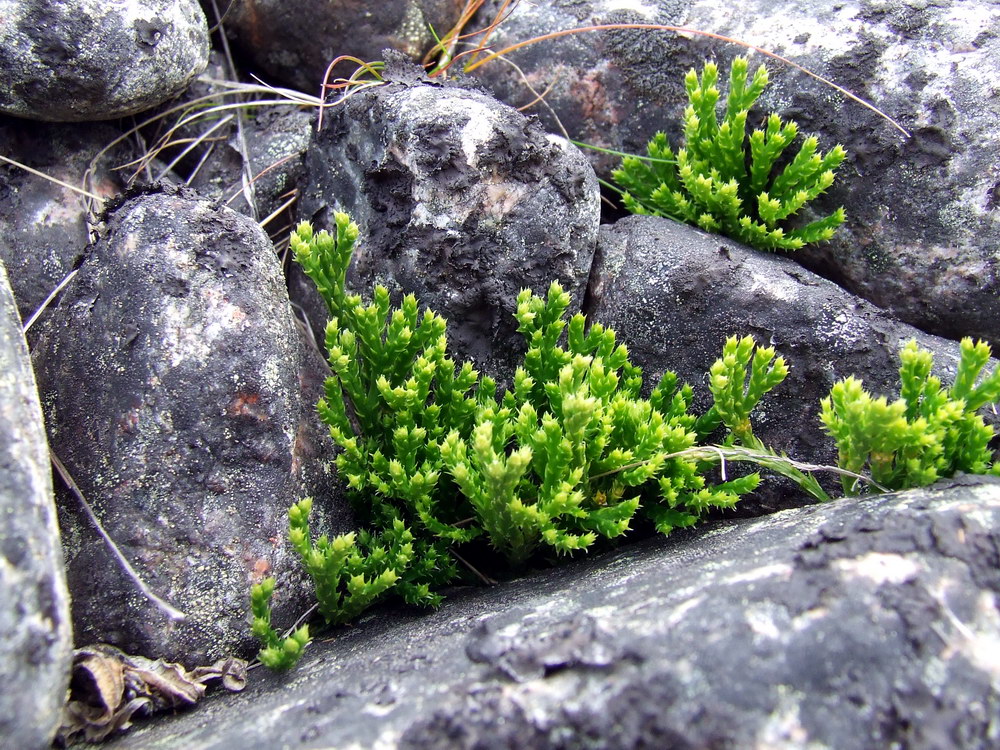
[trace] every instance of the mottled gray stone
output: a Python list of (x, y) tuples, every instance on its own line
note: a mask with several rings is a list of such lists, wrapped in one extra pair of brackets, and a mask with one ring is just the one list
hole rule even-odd
[[(87, 198), (79, 193), (8, 163), (0, 163), (0, 257), (6, 266), (22, 320), (27, 321), (49, 295), (82, 258), (95, 217), (90, 214)], [(137, 157), (128, 144), (117, 145), (88, 172), (95, 156), (122, 134), (117, 129), (105, 124), (44, 124), (0, 116), (0, 139), (4, 155), (72, 186), (81, 187), (100, 197), (109, 198), (122, 190), (128, 172), (112, 169)]]
[[(366, 0), (349, 0), (333, 3), (323, 0), (301, 0), (293, 4), (280, 0), (237, 0), (225, 19), (225, 29), (236, 45), (257, 65), (276, 80), (312, 94), (318, 93), (328, 66), (339, 55), (351, 55), (365, 61), (383, 60), (383, 49), (394, 49), (418, 61), (436, 43), (431, 29), (443, 36), (457, 21), (464, 3), (453, 0), (383, 0), (376, 7)], [(335, 70), (333, 78), (353, 73), (358, 64), (346, 60)]]
[(343, 105), (328, 111), (322, 130), (306, 156), (307, 187), (300, 201), (300, 215), (323, 228), (330, 227), (332, 209), (347, 210), (360, 226), (361, 237), (347, 282), (368, 295), (373, 281), (416, 296), (418, 301), (448, 319), (451, 350), (456, 358), (471, 359), (488, 374), (503, 379), (511, 375), (524, 344), (513, 317), (518, 291), (528, 287), (543, 295), (552, 280), (558, 280), (579, 305), (585, 289), (599, 222), (599, 194), (594, 172), (575, 148), (559, 138), (547, 136), (535, 122), (475, 89), (424, 80), (415, 67), (398, 65), (385, 71), (390, 83), (358, 92)]
[[(1000, 140), (1000, 19), (995, 0), (942, 1), (865, 0), (831, 3), (824, 0), (754, 0), (740, 4), (718, 0), (628, 3), (570, 0), (552, 3), (521, 2), (490, 41), (495, 48), (542, 33), (598, 22), (642, 21), (674, 23), (743, 41), (779, 54), (869, 101), (895, 119), (911, 134), (906, 136), (877, 114), (797, 69), (758, 55), (751, 63), (767, 62), (772, 82), (747, 121), (755, 128), (771, 110), (798, 122), (802, 133), (818, 133), (821, 150), (842, 143), (849, 154), (832, 189), (814, 204), (817, 216), (844, 205), (849, 218), (829, 243), (796, 252), (795, 259), (927, 332), (952, 338), (971, 334), (1000, 345), (1000, 207), (1000, 176), (996, 168), (996, 145)], [(682, 83), (684, 72), (714, 58), (724, 77), (733, 56), (747, 53), (745, 47), (699, 36), (634, 30), (582, 34), (539, 43), (508, 54), (537, 92), (555, 84), (545, 100), (574, 137), (601, 146), (637, 153), (658, 129), (679, 143), (681, 117), (687, 102)], [(505, 101), (520, 106), (536, 98), (513, 68), (494, 61), (475, 72)], [(595, 152), (590, 155), (601, 176), (607, 176), (616, 159)], [(533, 108), (552, 130), (556, 125), (547, 108), (537, 103)], [(476, 19), (482, 26), (487, 8)]]
[(135, 0), (124, 3), (107, 3), (100, 0), (75, 0), (54, 3), (47, 0), (2, 0), (0, 10), (0, 111), (26, 118), (53, 121), (76, 121), (110, 119), (143, 111), (179, 93), (206, 66), (209, 46), (206, 19), (197, 0)]
[(38, 395), (19, 318), (4, 267), (0, 261), (0, 593), (0, 747), (30, 750), (49, 747), (57, 729), (68, 683), (72, 649), (69, 604), (53, 496), (50, 463)]
[[(920, 331), (785, 258), (752, 250), (733, 241), (666, 219), (636, 215), (602, 227), (589, 287), (587, 312), (592, 320), (614, 328), (635, 362), (644, 368), (650, 383), (665, 370), (672, 370), (695, 388), (698, 414), (711, 404), (705, 375), (729, 335), (753, 335), (761, 345), (773, 345), (791, 368), (787, 379), (763, 399), (753, 417), (755, 432), (764, 442), (798, 460), (832, 465), (836, 463), (835, 443), (820, 429), (819, 403), (836, 381), (853, 374), (872, 392), (898, 397), (898, 351), (910, 337), (935, 354), (936, 371), (947, 383), (953, 379), (958, 358), (958, 344)], [(758, 512), (808, 500), (775, 477), (768, 476), (761, 488), (737, 507)]]
[[(328, 481), (320, 462), (325, 452), (314, 431), (315, 364), (303, 370), (297, 333), (274, 248), (257, 225), (242, 215), (197, 198), (194, 191), (164, 187), (123, 195), (110, 210), (103, 233), (55, 310), (42, 321), (33, 353), (51, 442), (119, 547), (154, 591), (188, 615), (186, 622), (171, 622), (138, 593), (71, 500), (65, 504), (61, 518), (78, 645), (103, 640), (131, 653), (194, 664), (206, 664), (225, 654), (249, 655), (254, 649), (248, 626), (249, 585), (269, 573), (279, 579), (278, 615), (302, 611), (309, 599), (286, 539), (288, 506)], [(317, 528), (345, 530), (346, 506), (317, 498)]]
[[(479, 67), (471, 74), (488, 86), (499, 99), (538, 117), (546, 129), (601, 148), (632, 153), (645, 153), (645, 146), (654, 131), (672, 128), (666, 119), (682, 109), (686, 100), (682, 76), (690, 67), (701, 64), (700, 51), (691, 51), (686, 41), (667, 31), (617, 29), (583, 32), (535, 43), (505, 54), (505, 60), (495, 59)], [(506, 17), (489, 39), (490, 47), (495, 50), (554, 32), (593, 25), (626, 23), (682, 25), (691, 0), (648, 0), (629, 2), (614, 0), (522, 0), (512, 9), (504, 9)], [(600, 177), (607, 179), (622, 157), (593, 150), (584, 151)], [(486, 27), (502, 8), (504, 0), (487, 0), (476, 16), (473, 28)]]
[(453, 596), (438, 612), (422, 617), (384, 612), (309, 648), (301, 667), (287, 676), (256, 674), (244, 694), (208, 700), (193, 711), (140, 727), (108, 748), (436, 748), (697, 748), (720, 747), (815, 748), (992, 748), (1000, 742), (1000, 684), (995, 645), (1000, 634), (1000, 485), (955, 481), (931, 489), (784, 511), (765, 518), (731, 521), (652, 540), (495, 587)]

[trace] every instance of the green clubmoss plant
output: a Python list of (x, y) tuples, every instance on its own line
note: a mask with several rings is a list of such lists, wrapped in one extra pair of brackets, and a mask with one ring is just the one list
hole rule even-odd
[(696, 427), (700, 439), (705, 439), (721, 424), (725, 426), (727, 434), (723, 441), (723, 448), (738, 449), (728, 455), (755, 463), (795, 482), (799, 487), (818, 500), (827, 502), (831, 498), (812, 474), (801, 469), (785, 455), (777, 453), (754, 434), (750, 417), (762, 397), (785, 379), (789, 370), (783, 357), (777, 356), (773, 347), (758, 347), (752, 337), (734, 337), (726, 339), (722, 356), (714, 362), (709, 371), (709, 388), (713, 398), (713, 405), (699, 420)]
[(259, 661), (270, 669), (283, 670), (293, 667), (298, 661), (310, 641), (308, 625), (303, 625), (287, 637), (280, 636), (271, 624), (271, 612), (270, 603), (274, 592), (275, 578), (268, 577), (258, 584), (253, 585), (251, 590), (252, 634), (264, 644), (258, 655)]
[(734, 239), (761, 250), (793, 250), (830, 238), (846, 217), (843, 208), (803, 226), (793, 227), (787, 221), (832, 185), (835, 171), (847, 155), (839, 144), (826, 153), (817, 152), (818, 140), (813, 136), (806, 138), (793, 158), (781, 169), (776, 169), (779, 159), (798, 136), (795, 122), (784, 122), (775, 114), (768, 115), (762, 128), (753, 131), (747, 139), (746, 128), (749, 111), (768, 84), (768, 72), (762, 64), (748, 83), (748, 61), (738, 56), (731, 65), (728, 97), (722, 122), (718, 118), (718, 68), (707, 62), (700, 77), (693, 68), (684, 79), (689, 103), (684, 113), (683, 144), (674, 154), (663, 133), (657, 133), (647, 146), (648, 158), (627, 156), (612, 178), (621, 189), (623, 204), (631, 212), (672, 218)]
[[(960, 471), (975, 474), (1000, 474), (1000, 466), (994, 463), (990, 445), (995, 433), (976, 412), (984, 406), (1000, 400), (1000, 367), (980, 380), (980, 373), (989, 360), (991, 352), (989, 345), (966, 338), (960, 342), (960, 358), (954, 383), (950, 388), (943, 388), (940, 379), (930, 374), (933, 363), (933, 355), (910, 340), (900, 352), (900, 397), (891, 403), (884, 397), (874, 397), (864, 389), (861, 381), (852, 376), (838, 382), (821, 404), (821, 420), (824, 428), (836, 441), (840, 466), (853, 472), (867, 471), (878, 485), (889, 491), (924, 486)], [(858, 494), (857, 480), (843, 478), (846, 494)]]
[[(309, 525), (312, 500), (304, 499), (289, 509), (290, 541), (315, 585), (319, 611), (329, 624), (348, 621), (389, 591), (411, 603), (434, 606), (441, 600), (437, 590), (458, 576), (455, 547), (485, 539), (517, 569), (539, 552), (566, 555), (627, 533), (638, 514), (664, 533), (696, 522), (710, 508), (729, 508), (760, 482), (757, 474), (715, 484), (707, 479), (721, 456), (698, 448), (699, 432), (708, 422), (725, 423), (745, 442), (753, 438), (748, 415), (759, 399), (784, 378), (783, 362), (772, 363), (774, 350), (758, 350), (751, 367), (752, 338), (730, 343), (739, 356), (724, 355), (730, 377), (750, 385), (738, 394), (720, 385), (712, 412), (700, 420), (689, 411), (693, 390), (667, 371), (647, 399), (641, 396), (644, 378), (612, 331), (577, 314), (566, 319), (571, 297), (555, 282), (544, 298), (524, 289), (518, 296), (516, 318), (528, 349), (509, 390), (498, 396), (496, 382), (447, 357), (446, 322), (430, 310), (419, 311), (412, 294), (393, 309), (387, 289), (376, 285), (370, 305), (345, 290), (346, 273), (358, 231), (345, 214), (335, 215), (335, 233), (315, 232), (304, 222), (292, 234), (290, 247), (330, 308), (326, 340), (331, 373), (317, 410), (341, 450), (335, 462), (353, 500), (362, 531), (313, 541)], [(254, 590), (255, 631), (266, 645), (260, 659), (284, 666), (295, 649), (270, 630), (269, 592)], [(714, 383), (724, 376), (713, 367)]]

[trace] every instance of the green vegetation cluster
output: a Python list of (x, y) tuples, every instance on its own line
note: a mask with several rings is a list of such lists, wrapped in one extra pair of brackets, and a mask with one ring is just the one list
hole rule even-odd
[[(516, 317), (528, 349), (509, 389), (500, 395), (495, 381), (448, 357), (445, 320), (430, 310), (420, 311), (412, 294), (393, 309), (387, 289), (376, 285), (370, 303), (346, 292), (345, 279), (358, 230), (346, 214), (336, 214), (334, 234), (313, 231), (305, 222), (292, 233), (291, 247), (302, 268), (313, 280), (331, 312), (325, 339), (331, 371), (317, 410), (340, 449), (336, 466), (348, 488), (362, 532), (311, 540), (309, 498), (291, 508), (289, 540), (315, 584), (320, 614), (331, 624), (349, 620), (390, 590), (410, 603), (431, 606), (440, 602), (439, 589), (459, 576), (455, 548), (485, 540), (516, 570), (537, 554), (568, 554), (623, 535), (639, 522), (665, 533), (694, 524), (709, 508), (729, 508), (760, 482), (757, 473), (713, 484), (709, 476), (720, 455), (698, 447), (711, 432), (724, 425), (730, 446), (754, 440), (748, 417), (758, 401), (788, 374), (782, 359), (749, 339), (731, 339), (713, 370), (714, 407), (699, 418), (690, 411), (692, 388), (665, 372), (648, 397), (642, 397), (643, 377), (612, 330), (587, 322), (583, 314), (567, 315), (571, 297), (554, 282), (543, 299), (526, 289), (519, 294)], [(252, 589), (253, 631), (262, 641), (261, 662), (280, 669), (294, 663), (309, 635), (301, 630), (285, 642), (271, 629), (269, 605), (274, 584), (269, 580)]]
[(761, 250), (792, 250), (831, 238), (846, 216), (843, 208), (803, 226), (792, 227), (787, 222), (834, 183), (834, 173), (847, 155), (839, 144), (826, 153), (817, 152), (818, 140), (813, 136), (806, 138), (795, 155), (780, 168), (779, 161), (799, 133), (795, 121), (783, 122), (777, 114), (768, 115), (762, 129), (756, 129), (747, 137), (747, 119), (751, 108), (768, 84), (768, 72), (762, 64), (748, 83), (748, 60), (737, 56), (731, 65), (728, 96), (723, 119), (718, 121), (718, 67), (707, 62), (700, 77), (693, 68), (686, 75), (685, 86), (689, 102), (683, 117), (683, 145), (674, 152), (661, 131), (647, 144), (648, 157), (628, 156), (611, 176), (621, 190), (623, 206), (633, 213), (667, 217), (724, 235)]
[[(299, 264), (315, 283), (330, 312), (325, 339), (331, 371), (317, 409), (339, 448), (337, 468), (348, 489), (362, 531), (314, 540), (309, 524), (312, 499), (300, 500), (289, 510), (289, 540), (315, 586), (319, 612), (328, 624), (346, 623), (390, 591), (412, 605), (437, 606), (441, 588), (459, 577), (458, 548), (486, 542), (516, 570), (538, 555), (566, 555), (624, 535), (640, 523), (664, 533), (694, 524), (710, 508), (729, 508), (759, 484), (759, 473), (713, 484), (709, 477), (722, 459), (749, 461), (787, 477), (820, 501), (831, 499), (815, 478), (772, 450), (755, 436), (750, 417), (759, 400), (783, 381), (789, 368), (772, 348), (758, 347), (751, 337), (730, 337), (708, 374), (712, 406), (699, 417), (690, 412), (693, 390), (666, 371), (647, 398), (642, 396), (643, 376), (613, 332), (579, 314), (567, 317), (570, 296), (553, 282), (544, 298), (524, 289), (518, 296), (516, 318), (528, 348), (510, 389), (499, 395), (496, 382), (447, 356), (446, 322), (431, 310), (420, 310), (412, 294), (393, 308), (386, 288), (376, 285), (371, 302), (346, 292), (346, 274), (359, 231), (346, 214), (335, 214), (335, 233), (318, 232), (305, 222), (292, 233), (291, 247)], [(948, 390), (931, 374), (932, 356), (910, 341), (902, 351), (900, 399), (873, 398), (853, 376), (837, 383), (822, 404), (822, 424), (837, 443), (845, 493), (858, 494), (862, 477), (875, 492), (924, 485), (956, 472), (999, 473), (989, 446), (993, 433), (976, 411), (1000, 398), (1000, 370), (979, 378), (991, 352), (987, 345), (964, 340), (955, 384)], [(306, 625), (283, 639), (270, 624), (270, 603), (275, 581), (268, 579), (252, 589), (253, 632), (264, 644), (258, 658), (267, 666), (280, 669), (294, 665), (310, 639)], [(721, 428), (721, 444), (705, 444)]]
[[(701, 416), (691, 413), (692, 388), (667, 371), (644, 398), (643, 375), (613, 331), (569, 312), (570, 296), (555, 282), (543, 297), (524, 289), (518, 296), (515, 317), (528, 349), (509, 389), (499, 394), (496, 382), (448, 356), (445, 320), (409, 295), (393, 308), (388, 290), (376, 285), (370, 302), (346, 291), (346, 274), (359, 231), (346, 214), (337, 213), (333, 235), (301, 223), (289, 240), (296, 260), (315, 283), (330, 313), (325, 340), (331, 372), (317, 410), (340, 449), (336, 463), (357, 515), (359, 532), (314, 539), (310, 526), (312, 499), (298, 501), (289, 511), (289, 540), (315, 587), (318, 612), (328, 624), (346, 623), (389, 592), (414, 605), (437, 606), (442, 588), (460, 576), (459, 551), (488, 543), (516, 571), (537, 557), (567, 555), (622, 536), (639, 525), (665, 533), (695, 524), (710, 508), (730, 508), (761, 481), (758, 472), (718, 483), (710, 479), (721, 460), (748, 461), (790, 479), (819, 501), (831, 499), (819, 482), (796, 462), (772, 450), (755, 436), (750, 417), (754, 408), (789, 372), (784, 360), (749, 337), (728, 339), (708, 375), (712, 406)], [(649, 158), (628, 157), (614, 174), (629, 210), (678, 219), (763, 249), (792, 249), (829, 238), (844, 219), (843, 209), (797, 229), (779, 226), (829, 187), (845, 154), (840, 145), (821, 155), (812, 137), (779, 170), (775, 169), (798, 130), (773, 114), (746, 139), (746, 117), (768, 82), (762, 65), (748, 82), (747, 60), (733, 61), (725, 117), (717, 121), (717, 67), (707, 63), (700, 78), (692, 69), (685, 81), (690, 104), (684, 116), (684, 146), (673, 153), (661, 132), (648, 144)], [(921, 486), (957, 472), (1000, 474), (989, 445), (995, 435), (976, 411), (1000, 398), (1000, 370), (976, 383), (991, 354), (988, 345), (964, 340), (955, 384), (948, 390), (931, 374), (932, 356), (910, 341), (902, 352), (900, 399), (873, 398), (853, 376), (838, 383), (821, 403), (823, 428), (836, 440), (845, 494)], [(271, 625), (272, 578), (252, 589), (253, 632), (263, 644), (260, 661), (275, 670), (294, 666), (310, 639), (307, 625), (283, 637)], [(706, 443), (721, 430), (719, 444)]]

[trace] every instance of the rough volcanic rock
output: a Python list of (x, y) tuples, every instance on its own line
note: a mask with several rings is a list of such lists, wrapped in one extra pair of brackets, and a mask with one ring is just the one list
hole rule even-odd
[[(495, 48), (545, 32), (602, 21), (675, 19), (680, 25), (738, 39), (777, 53), (876, 104), (911, 134), (906, 136), (877, 114), (800, 71), (765, 58), (772, 81), (747, 122), (756, 128), (767, 111), (796, 119), (804, 133), (817, 132), (822, 149), (843, 143), (849, 155), (832, 189), (815, 204), (818, 216), (844, 204), (849, 218), (830, 243), (796, 252), (796, 260), (926, 331), (951, 338), (972, 334), (1000, 345), (1000, 262), (995, 251), (1000, 241), (1000, 190), (995, 155), (1000, 132), (1000, 20), (994, 1), (932, 2), (901, 0), (854, 0), (848, 2), (757, 0), (737, 5), (719, 0), (688, 0), (676, 3), (636, 3), (636, 10), (624, 10), (622, 3), (587, 2), (521, 3), (490, 41)], [(680, 118), (687, 103), (682, 84), (684, 71), (716, 58), (724, 75), (732, 57), (746, 49), (698, 36), (633, 30), (571, 36), (529, 46), (508, 55), (538, 92), (555, 83), (545, 99), (573, 136), (597, 145), (635, 152), (659, 129), (677, 144)], [(514, 68), (493, 62), (476, 71), (502, 99), (519, 106), (535, 98)], [(603, 177), (615, 161), (596, 152), (591, 156)], [(544, 106), (532, 109), (547, 118)]]
[[(69, 469), (113, 539), (153, 590), (189, 616), (185, 622), (171, 622), (136, 591), (85, 519), (74, 513), (75, 503), (65, 504), (62, 520), (77, 643), (106, 641), (130, 653), (194, 664), (208, 663), (226, 653), (247, 654), (251, 647), (247, 615), (249, 584), (269, 573), (279, 578), (281, 621), (300, 615), (308, 603), (286, 537), (288, 505), (314, 490), (306, 476), (319, 477), (311, 430), (314, 394), (303, 398), (299, 341), (274, 249), (255, 222), (196, 197), (193, 191), (164, 187), (122, 197), (108, 216), (106, 227), (55, 311), (43, 320), (33, 352), (52, 446)], [(335, 506), (316, 520), (326, 528), (332, 515), (343, 530), (344, 506)]]
[[(0, 258), (6, 266), (22, 320), (27, 321), (40, 305), (80, 260), (88, 243), (93, 217), (86, 196), (8, 163), (0, 163)], [(115, 171), (114, 167), (134, 159), (131, 147), (124, 145), (115, 146), (88, 174), (91, 160), (122, 133), (105, 124), (42, 124), (0, 116), (0, 139), (6, 156), (70, 185), (84, 188), (93, 194), (106, 198), (123, 190), (125, 172)]]
[(26, 118), (54, 121), (102, 120), (137, 113), (164, 101), (183, 89), (206, 65), (209, 46), (206, 19), (197, 0), (139, 0), (127, 3), (108, 3), (97, 0), (77, 0), (55, 3), (42, 0), (9, 0), (4, 3), (4, 22), (0, 27), (0, 111)]
[(386, 71), (391, 83), (359, 92), (341, 106), (327, 112), (323, 128), (306, 157), (307, 189), (300, 202), (300, 216), (328, 228), (332, 209), (346, 210), (359, 224), (362, 234), (347, 281), (368, 295), (373, 281), (410, 294), (449, 320), (449, 336), (455, 358), (471, 358), (491, 376), (509, 377), (524, 346), (513, 316), (518, 291), (528, 286), (541, 294), (557, 279), (578, 303), (582, 300), (599, 225), (599, 194), (593, 171), (576, 149), (559, 138), (547, 136), (535, 122), (477, 90), (424, 80), (417, 70), (402, 66)]
[(291, 676), (260, 676), (241, 695), (209, 700), (191, 712), (139, 728), (108, 748), (310, 748), (315, 747), (492, 748), (876, 748), (996, 747), (1000, 693), (994, 646), (1000, 634), (997, 599), (1000, 594), (1000, 485), (950, 483), (930, 489), (784, 511), (766, 518), (736, 520), (653, 540), (446, 601), (439, 611), (424, 617), (380, 615), (309, 649), (302, 664)]
[(57, 728), (69, 678), (72, 644), (69, 604), (53, 496), (48, 452), (37, 389), (14, 300), (3, 265), (0, 261), (0, 592), (0, 734), (0, 746), (30, 750), (49, 747)]
[[(365, 61), (382, 60), (385, 48), (396, 50), (418, 61), (436, 43), (431, 29), (443, 36), (458, 20), (464, 2), (457, 0), (389, 0), (378, 4), (377, 9), (368, 0), (349, 0), (333, 3), (322, 0), (304, 0), (292, 4), (278, 0), (236, 0), (224, 20), (226, 31), (237, 47), (268, 75), (279, 81), (311, 94), (318, 93), (329, 64), (340, 55), (351, 55)], [(345, 61), (335, 71), (333, 77), (350, 75), (357, 64)]]
[[(773, 345), (792, 368), (785, 381), (764, 398), (754, 415), (755, 432), (764, 442), (801, 461), (836, 464), (834, 441), (820, 429), (819, 403), (836, 381), (853, 374), (872, 392), (898, 396), (898, 351), (910, 337), (934, 353), (937, 372), (947, 383), (953, 379), (958, 357), (958, 344), (919, 331), (786, 258), (751, 250), (740, 244), (667, 219), (633, 215), (610, 226), (602, 226), (589, 289), (587, 312), (591, 320), (614, 328), (635, 362), (643, 367), (650, 381), (669, 368), (695, 388), (701, 412), (710, 403), (705, 375), (729, 335), (753, 335), (761, 345)], [(742, 507), (758, 511), (805, 500), (771, 477)]]

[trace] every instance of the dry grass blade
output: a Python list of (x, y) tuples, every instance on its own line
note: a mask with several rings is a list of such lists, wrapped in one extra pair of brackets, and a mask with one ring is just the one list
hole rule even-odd
[(188, 616), (155, 594), (132, 567), (129, 562), (105, 529), (73, 478), (56, 454), (50, 448), (50, 458), (53, 465), (67, 487), (80, 503), (86, 515), (119, 563), (126, 575), (143, 595), (169, 618), (175, 621), (183, 621)]
[(234, 119), (232, 115), (228, 115), (219, 120), (215, 125), (200, 134), (197, 138), (189, 139), (184, 139), (167, 144), (176, 146), (186, 142), (189, 144), (166, 165), (159, 172), (154, 179), (156, 181), (162, 180), (184, 157), (201, 144), (209, 140), (212, 133), (226, 125)]
[(281, 213), (292, 205), (298, 198), (297, 191), (296, 194), (291, 197), (278, 207), (264, 219), (259, 222), (259, 226), (263, 228), (269, 223), (277, 217), (281, 215)]
[(67, 189), (77, 193), (91, 200), (99, 202), (103, 202), (104, 198), (98, 195), (66, 182), (50, 176), (40, 171), (8, 157), (0, 155), (1, 160)]
[(41, 304), (23, 325), (22, 331), (26, 334), (31, 327), (48, 307), (56, 297), (75, 276), (79, 269), (74, 269), (53, 289)]

